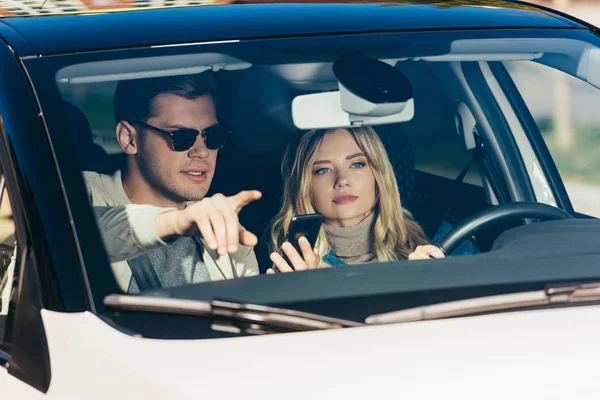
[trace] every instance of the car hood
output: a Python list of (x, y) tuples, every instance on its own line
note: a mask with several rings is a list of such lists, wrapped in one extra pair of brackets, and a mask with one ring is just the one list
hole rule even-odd
[(420, 398), (441, 398), (450, 394), (472, 399), (513, 397), (556, 398), (589, 394), (596, 389), (596, 361), (600, 355), (600, 347), (594, 327), (600, 326), (600, 306), (591, 306), (497, 314), (464, 318), (345, 329), (221, 339), (189, 340), (163, 340), (132, 337), (118, 331), (90, 313), (69, 314), (42, 310), (50, 353), (52, 378), (47, 398), (233, 398), (287, 399), (388, 397), (392, 393), (397, 397), (414, 395)]

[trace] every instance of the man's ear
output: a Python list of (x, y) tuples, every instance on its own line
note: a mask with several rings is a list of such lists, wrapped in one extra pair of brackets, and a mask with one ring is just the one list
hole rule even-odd
[(126, 154), (131, 155), (137, 154), (139, 146), (136, 129), (132, 125), (125, 121), (121, 121), (117, 124), (116, 131), (116, 137), (119, 144), (122, 149)]

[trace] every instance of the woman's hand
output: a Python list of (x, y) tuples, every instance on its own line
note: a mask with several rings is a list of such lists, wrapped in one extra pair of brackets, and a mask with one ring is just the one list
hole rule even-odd
[(432, 245), (423, 245), (417, 247), (408, 257), (409, 260), (422, 260), (434, 258), (438, 259), (445, 258), (445, 254), (441, 250), (441, 249), (436, 246)]
[(257, 245), (257, 239), (255, 235), (245, 230), (239, 223), (238, 214), (242, 208), (253, 201), (260, 199), (261, 195), (260, 191), (243, 191), (228, 197), (221, 194), (216, 194), (210, 197), (206, 197), (182, 210), (175, 210), (167, 211), (157, 215), (155, 222), (155, 229), (158, 236), (163, 240), (168, 240), (181, 236), (196, 236), (201, 235), (208, 247), (222, 255), (236, 252), (240, 243), (249, 246)]
[(298, 240), (300, 248), (302, 252), (302, 256), (298, 253), (294, 247), (288, 242), (283, 243), (282, 248), (283, 251), (292, 264), (291, 267), (281, 255), (275, 252), (271, 253), (270, 257), (275, 267), (267, 269), (267, 274), (272, 274), (276, 272), (273, 268), (276, 268), (278, 272), (289, 272), (315, 269), (318, 267), (320, 258), (316, 249), (311, 249), (310, 244), (306, 238), (302, 236)]

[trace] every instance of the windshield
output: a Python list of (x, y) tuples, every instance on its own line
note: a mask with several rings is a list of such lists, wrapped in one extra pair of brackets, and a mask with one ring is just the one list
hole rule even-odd
[[(462, 221), (493, 206), (518, 201), (543, 203), (594, 216), (600, 214), (596, 208), (578, 203), (584, 191), (599, 191), (594, 167), (570, 162), (574, 150), (592, 156), (598, 122), (594, 107), (572, 109), (571, 97), (598, 96), (600, 58), (595, 35), (580, 31), (505, 30), (351, 35), (330, 37), (239, 41), (49, 56), (24, 62), (35, 83), (52, 141), (57, 147), (58, 164), (74, 154), (80, 170), (61, 169), (81, 244), (95, 242), (96, 250), (82, 251), (94, 296), (123, 293), (210, 300), (220, 298), (279, 305), (306, 304), (305, 311), (324, 312), (324, 300), (377, 293), (380, 304), (395, 290), (418, 289), (424, 295), (405, 304), (387, 305), (383, 311), (436, 302), (438, 289), (472, 285), (482, 295), (498, 293), (494, 285), (532, 281), (537, 276), (478, 271), (476, 280), (463, 270), (448, 281), (448, 268), (478, 268), (482, 262), (492, 266), (497, 234), (522, 223), (514, 220), (463, 237), (443, 252), (434, 244)], [(570, 202), (562, 203), (556, 182), (566, 185)], [(94, 214), (96, 226), (82, 221)], [(336, 314), (359, 319), (349, 311)]]

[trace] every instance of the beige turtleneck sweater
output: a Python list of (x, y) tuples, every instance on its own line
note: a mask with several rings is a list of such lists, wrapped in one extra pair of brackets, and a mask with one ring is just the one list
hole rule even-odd
[(328, 237), (331, 248), (337, 257), (346, 264), (356, 264), (376, 262), (377, 260), (375, 245), (374, 227), (375, 221), (375, 214), (373, 211), (370, 215), (356, 225), (348, 227), (336, 227), (323, 224), (323, 227)]

